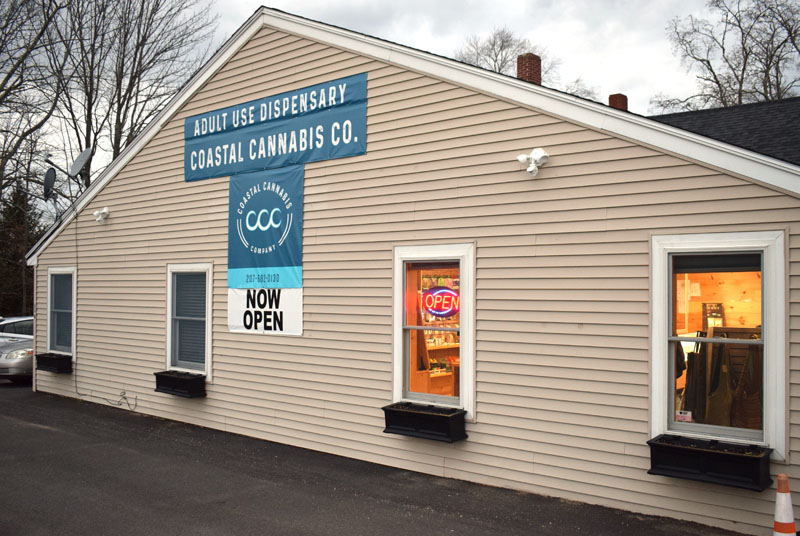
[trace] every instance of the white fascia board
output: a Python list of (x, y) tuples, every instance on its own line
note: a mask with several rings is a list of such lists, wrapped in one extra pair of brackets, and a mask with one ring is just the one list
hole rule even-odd
[(233, 35), (134, 142), (121, 154), (77, 201), (71, 215), (63, 221), (54, 232), (47, 235), (28, 252), (28, 265), (35, 265), (39, 251), (48, 245), (60, 232), (94, 197), (150, 140), (194, 94), (213, 75), (262, 27), (271, 27), (380, 60), (529, 107), (599, 130), (604, 131), (709, 165), (767, 186), (800, 197), (800, 167), (661, 123), (632, 113), (622, 111), (568, 94), (474, 67), (446, 58), (286, 13), (262, 7)]

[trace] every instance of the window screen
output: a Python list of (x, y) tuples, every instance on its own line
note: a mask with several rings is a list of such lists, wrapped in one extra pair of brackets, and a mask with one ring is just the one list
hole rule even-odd
[(172, 273), (172, 337), (171, 362), (175, 366), (201, 369), (205, 368), (206, 330), (206, 273)]
[(72, 352), (72, 321), (73, 309), (72, 274), (51, 274), (51, 280), (50, 289), (51, 293), (50, 300), (50, 349), (62, 352)]

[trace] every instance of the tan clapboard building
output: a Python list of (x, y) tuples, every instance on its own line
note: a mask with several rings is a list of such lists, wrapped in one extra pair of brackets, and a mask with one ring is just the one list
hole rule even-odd
[[(755, 534), (768, 534), (772, 528), (776, 474), (786, 472), (800, 490), (800, 237), (800, 166), (611, 107), (336, 27), (262, 7), (229, 40), (136, 141), (94, 183), (28, 255), (36, 273), (35, 390), (101, 403), (127, 402), (134, 411), (411, 470), (698, 522)], [(244, 333), (231, 328), (228, 280), (229, 177), (185, 182), (185, 121), (191, 117), (361, 74), (366, 74), (366, 149), (363, 154), (304, 163), (301, 309), (285, 312), (300, 322), (302, 334)], [(189, 392), (178, 380), (156, 393), (156, 372), (185, 371)], [(268, 307), (268, 293), (253, 294), (246, 305)]]

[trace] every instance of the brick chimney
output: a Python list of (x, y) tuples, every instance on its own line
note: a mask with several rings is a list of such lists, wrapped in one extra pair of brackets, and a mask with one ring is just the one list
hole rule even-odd
[(541, 59), (538, 55), (531, 53), (527, 53), (517, 57), (517, 78), (537, 85), (541, 85)]
[(609, 95), (609, 106), (620, 110), (627, 111), (628, 109), (628, 100), (626, 95), (620, 93)]

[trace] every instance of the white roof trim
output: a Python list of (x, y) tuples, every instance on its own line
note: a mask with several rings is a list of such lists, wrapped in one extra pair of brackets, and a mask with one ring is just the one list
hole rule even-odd
[(117, 158), (76, 202), (74, 209), (53, 231), (48, 233), (28, 252), (28, 265), (35, 265), (38, 255), (95, 196), (155, 135), (192, 96), (211, 77), (262, 27), (268, 26), (361, 54), (543, 111), (551, 114), (689, 158), (800, 197), (800, 167), (769, 157), (581, 98), (457, 62), (446, 58), (271, 9), (262, 7), (226, 42), (209, 62), (191, 79), (171, 102), (132, 144)]

